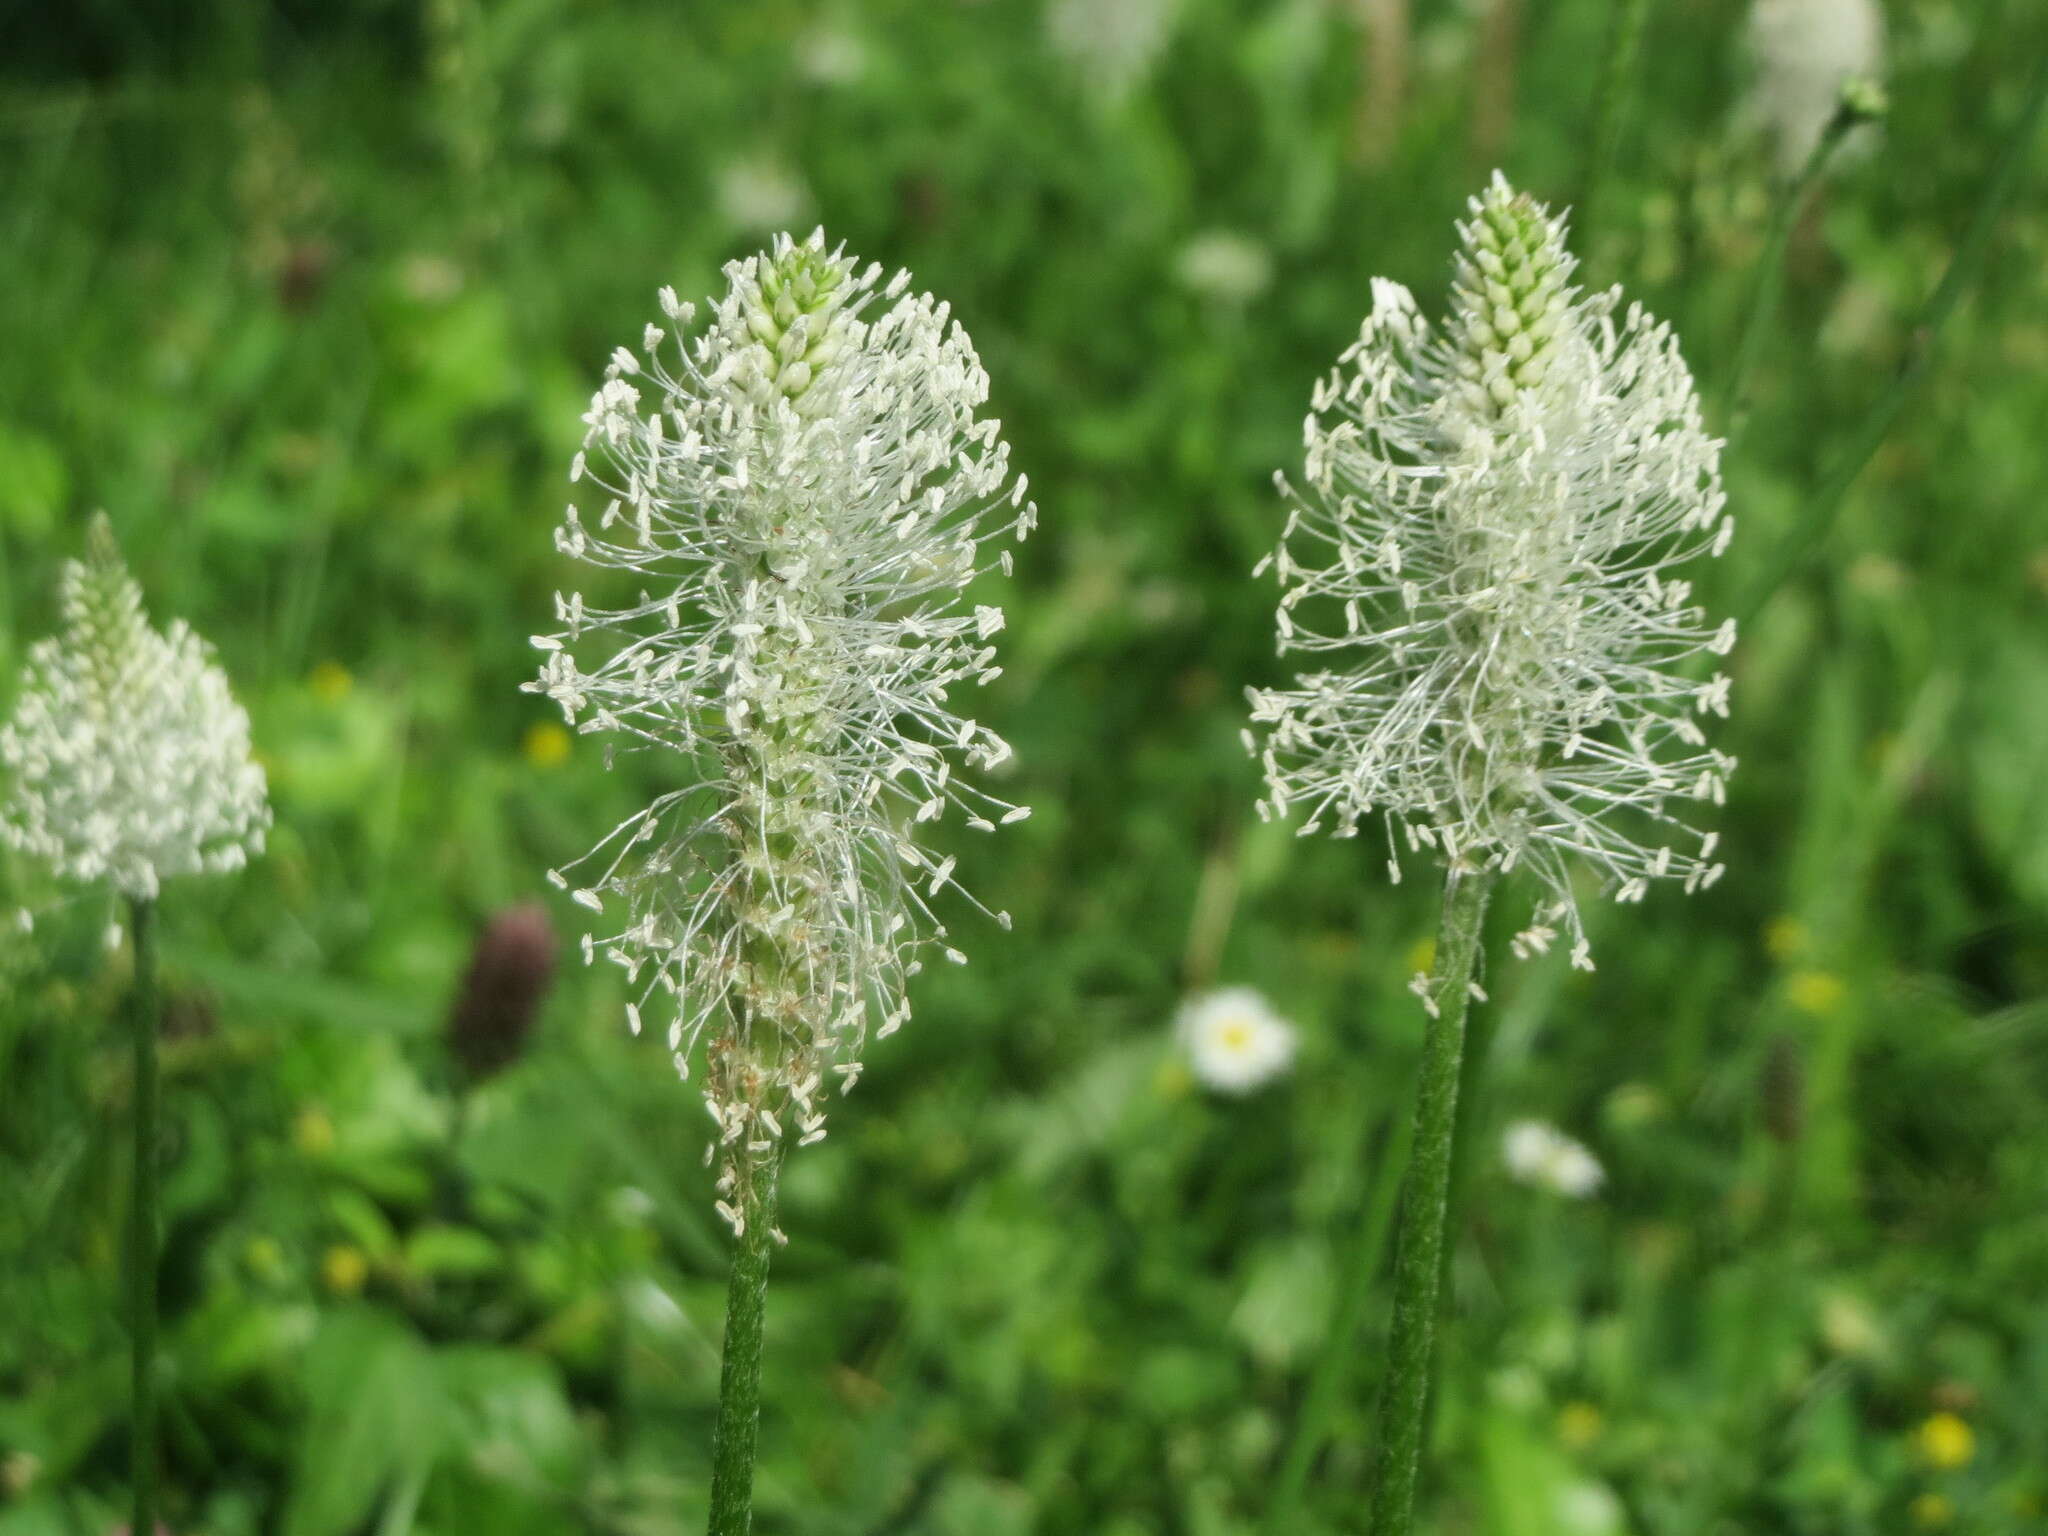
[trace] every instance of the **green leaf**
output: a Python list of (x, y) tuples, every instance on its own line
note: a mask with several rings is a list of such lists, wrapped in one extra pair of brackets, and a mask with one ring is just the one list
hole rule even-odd
[(2048, 777), (2042, 770), (2048, 762), (2048, 644), (2031, 634), (2015, 631), (1992, 652), (1979, 681), (1975, 718), (1962, 738), (1967, 747), (1971, 808), (1982, 840), (2024, 896), (2037, 906), (2048, 907)]
[(1298, 1360), (1323, 1337), (1333, 1291), (1333, 1270), (1327, 1244), (1319, 1238), (1301, 1237), (1267, 1248), (1255, 1259), (1243, 1294), (1230, 1319), (1230, 1328), (1263, 1366), (1283, 1368)]
[(500, 1248), (491, 1238), (472, 1229), (447, 1225), (428, 1225), (420, 1228), (410, 1235), (404, 1246), (404, 1263), (408, 1269), (426, 1277), (483, 1275), (495, 1271), (501, 1264)]
[(388, 1486), (403, 1475), (422, 1473), (440, 1457), (449, 1439), (454, 1416), (432, 1354), (408, 1329), (366, 1308), (348, 1308), (327, 1318), (308, 1353), (305, 1374), (308, 1408), (283, 1536), (343, 1536), (367, 1519)]
[(325, 1201), (328, 1215), (353, 1243), (372, 1259), (388, 1257), (397, 1247), (397, 1235), (390, 1221), (376, 1203), (361, 1192), (349, 1187), (329, 1191)]
[(55, 528), (58, 510), (68, 498), (70, 486), (62, 454), (46, 437), (0, 421), (0, 526), (31, 539), (46, 538)]

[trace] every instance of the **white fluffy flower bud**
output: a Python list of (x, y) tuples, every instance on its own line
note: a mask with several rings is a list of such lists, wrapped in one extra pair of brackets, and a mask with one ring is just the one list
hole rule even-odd
[(61, 580), (62, 634), (32, 647), (14, 714), (0, 730), (0, 764), (11, 783), (0, 817), (0, 841), (49, 863), (61, 877), (82, 882), (107, 881), (127, 895), (147, 900), (170, 876), (237, 869), (262, 849), (270, 819), (264, 771), (251, 760), (249, 722), (205, 643), (180, 621), (161, 634), (150, 627), (138, 589), (123, 565), (108, 521), (102, 514), (93, 521), (85, 560), (66, 563)]
[(1403, 287), (1376, 280), (1373, 311), (1337, 370), (1317, 388), (1306, 430), (1306, 469), (1278, 550), (1280, 650), (1333, 654), (1343, 667), (1306, 674), (1293, 689), (1252, 692), (1272, 816), (1305, 809), (1303, 830), (1353, 835), (1368, 814), (1385, 813), (1397, 879), (1401, 840), (1465, 871), (1531, 868), (1550, 893), (1515, 948), (1540, 951), (1564, 922), (1577, 964), (1590, 965), (1570, 885), (1572, 862), (1590, 863), (1623, 901), (1639, 899), (1653, 878), (1679, 879), (1690, 889), (1718, 878), (1713, 835), (1693, 832), (1676, 812), (1690, 800), (1720, 801), (1732, 759), (1706, 746), (1700, 716), (1726, 713), (1727, 679), (1688, 675), (1693, 658), (1727, 653), (1733, 627), (1710, 623), (1672, 567), (1724, 548), (1730, 528), (1718, 475), (1719, 443), (1704, 433), (1695, 389), (1670, 332), (1612, 292), (1588, 297), (1573, 289), (1562, 224), (1497, 176), (1461, 226), (1450, 320), (1435, 334)]

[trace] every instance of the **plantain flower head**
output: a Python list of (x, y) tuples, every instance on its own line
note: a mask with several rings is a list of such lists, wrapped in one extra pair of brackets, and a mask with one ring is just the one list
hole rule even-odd
[(698, 326), (695, 308), (664, 289), (661, 306), (676, 336), (649, 325), (639, 354), (619, 349), (585, 418), (589, 433), (570, 475), (596, 500), (593, 517), (572, 505), (556, 535), (561, 550), (638, 588), (622, 606), (557, 595), (558, 632), (534, 639), (546, 659), (530, 689), (554, 698), (571, 724), (616, 750), (658, 753), (669, 788), (554, 880), (610, 923), (583, 943), (626, 972), (633, 1029), (650, 1010), (668, 1015), (668, 1046), (685, 1077), (697, 1038), (707, 1036), (705, 1093), (723, 1148), (724, 1215), (743, 1228), (746, 1162), (824, 1135), (824, 1083), (853, 1084), (869, 1019), (886, 1035), (910, 1017), (904, 985), (930, 950), (963, 961), (929, 904), (953, 881), (954, 862), (919, 843), (923, 825), (955, 812), (980, 831), (1028, 813), (971, 785), (960, 769), (994, 769), (1011, 749), (963, 710), (966, 691), (994, 680), (1002, 610), (966, 600), (971, 581), (1011, 557), (983, 547), (998, 537), (1024, 538), (1037, 515), (984, 406), (988, 383), (969, 339), (942, 304), (826, 245), (821, 231), (728, 266), (726, 291)]
[(66, 563), (59, 582), (63, 632), (31, 647), (14, 714), (0, 729), (0, 769), (11, 783), (0, 811), (0, 842), (47, 863), (62, 877), (79, 882), (107, 881), (126, 896), (151, 899), (167, 877), (234, 870), (262, 850), (270, 818), (264, 771), (251, 759), (249, 721), (205, 642), (180, 621), (160, 633), (150, 626), (138, 588), (122, 562), (110, 525), (103, 513), (92, 521), (85, 559)]
[(1718, 477), (1719, 443), (1704, 433), (1695, 388), (1670, 332), (1613, 291), (1589, 296), (1574, 288), (1563, 223), (1496, 175), (1462, 224), (1448, 319), (1433, 328), (1403, 287), (1376, 279), (1373, 308), (1357, 340), (1313, 394), (1302, 483), (1279, 482), (1290, 508), (1278, 549), (1260, 565), (1279, 577), (1279, 650), (1322, 660), (1290, 688), (1250, 691), (1269, 817), (1303, 812), (1301, 831), (1353, 836), (1369, 815), (1385, 818), (1394, 880), (1404, 851), (1426, 851), (1459, 871), (1533, 869), (1545, 892), (1515, 950), (1540, 950), (1566, 930), (1576, 965), (1591, 965), (1571, 882), (1574, 864), (1589, 865), (1622, 900), (1638, 900), (1658, 877), (1697, 887), (1718, 879), (1714, 833), (1693, 831), (1680, 812), (1694, 802), (1719, 804), (1733, 760), (1707, 745), (1701, 719), (1727, 712), (1728, 679), (1690, 675), (1695, 658), (1731, 649), (1735, 626), (1710, 623), (1675, 568), (1725, 548), (1731, 530)]

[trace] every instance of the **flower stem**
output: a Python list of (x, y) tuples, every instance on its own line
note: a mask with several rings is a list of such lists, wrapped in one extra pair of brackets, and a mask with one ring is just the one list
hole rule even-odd
[(1795, 178), (1783, 189), (1754, 272), (1754, 278), (1730, 369), (1721, 393), (1721, 415), (1727, 426), (1728, 442), (1724, 452), (1731, 451), (1748, 419), (1747, 385), (1769, 324), (1776, 314), (1783, 279), (1786, 252), (1799, 215), (1840, 144), (1860, 119), (1845, 107), (1837, 107)]
[(1447, 875), (1435, 969), (1427, 994), (1431, 1011), (1419, 1073), (1412, 1149), (1398, 1229), (1393, 1314), (1379, 1425), (1379, 1463), (1369, 1528), (1371, 1536), (1406, 1536), (1411, 1527), (1433, 1356), (1466, 1017), (1474, 966), (1492, 876), (1454, 871)]
[(129, 1285), (131, 1309), (132, 1381), (131, 1449), (133, 1493), (131, 1532), (148, 1536), (157, 1529), (155, 1356), (157, 1343), (158, 1202), (157, 1138), (159, 1079), (157, 1051), (158, 1005), (155, 965), (155, 908), (152, 900), (132, 899), (129, 906), (133, 944), (133, 983), (130, 1004), (130, 1023), (133, 1041), (133, 1163)]
[(1982, 267), (1996, 220), (2015, 189), (2048, 99), (2048, 55), (2044, 55), (2034, 72), (2024, 104), (1983, 185), (1975, 209), (1940, 284), (1926, 302), (1912, 328), (1905, 353), (1888, 386), (1861, 423), (1850, 446), (1814, 496), (1805, 514), (1789, 529), (1767, 559), (1763, 573), (1737, 618), (1745, 626), (1776, 591), (1826, 540), (1839, 509), (1928, 368), (1939, 334)]
[(774, 1237), (779, 1160), (773, 1152), (746, 1158), (745, 1183), (736, 1202), (744, 1213), (744, 1229), (736, 1241), (729, 1285), (718, 1416), (714, 1433), (709, 1536), (747, 1536), (751, 1530), (766, 1292)]

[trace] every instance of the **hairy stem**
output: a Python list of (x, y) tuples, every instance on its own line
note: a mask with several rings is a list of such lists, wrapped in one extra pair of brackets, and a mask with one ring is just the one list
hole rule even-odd
[(1738, 618), (1745, 626), (1777, 589), (1824, 543), (1842, 504), (1928, 368), (1940, 333), (1983, 266), (1996, 220), (2015, 190), (2048, 99), (2048, 54), (2036, 66), (2024, 104), (1983, 185), (1975, 209), (1942, 280), (1921, 311), (1911, 331), (1906, 351), (1891, 381), (1861, 423), (1849, 447), (1810, 502), (1807, 511), (1777, 544)]
[(1411, 1528), (1433, 1358), (1466, 1019), (1481, 928), (1492, 877), (1453, 871), (1447, 876), (1434, 974), (1428, 987), (1431, 1011), (1418, 1078), (1412, 1150), (1398, 1227), (1393, 1314), (1379, 1422), (1379, 1462), (1369, 1528), (1371, 1536), (1406, 1536)]
[(133, 1048), (133, 1163), (129, 1277), (132, 1354), (131, 1460), (133, 1491), (131, 1530), (137, 1536), (151, 1536), (157, 1525), (155, 1356), (157, 1344), (158, 1197), (157, 1141), (159, 1078), (157, 1053), (158, 1005), (155, 965), (155, 909), (153, 901), (133, 898), (129, 904), (133, 944), (133, 984), (129, 1008)]
[(779, 1154), (747, 1155), (742, 1185), (734, 1201), (744, 1214), (744, 1229), (737, 1239), (729, 1284), (718, 1414), (714, 1431), (709, 1536), (747, 1536), (751, 1530), (766, 1292), (774, 1237)]

